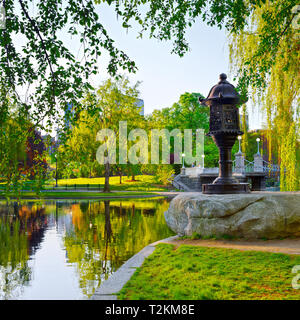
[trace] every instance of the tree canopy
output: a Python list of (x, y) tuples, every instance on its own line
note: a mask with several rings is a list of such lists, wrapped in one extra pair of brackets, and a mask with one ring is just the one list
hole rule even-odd
[[(99, 167), (96, 157), (97, 150), (100, 145), (99, 141), (96, 141), (97, 133), (102, 129), (114, 130), (117, 142), (116, 147), (119, 151), (119, 144), (126, 142), (120, 141), (119, 134), (119, 121), (126, 121), (128, 130), (139, 127), (143, 127), (144, 118), (140, 114), (140, 108), (136, 105), (139, 93), (138, 88), (139, 83), (131, 85), (127, 78), (123, 77), (116, 81), (109, 79), (102, 83), (96, 91), (88, 93), (82, 101), (83, 106), (89, 109), (90, 113), (84, 110), (79, 113), (75, 126), (72, 127), (69, 137), (65, 144), (60, 147), (61, 159), (60, 167), (65, 168), (64, 171), (68, 171), (68, 166), (72, 169), (87, 166), (90, 177), (93, 170)], [(119, 174), (124, 174), (124, 167), (119, 165), (111, 164), (105, 162), (105, 168), (106, 184), (105, 191), (109, 191), (109, 175), (111, 170), (118, 171)], [(70, 167), (70, 159), (72, 159), (74, 165)], [(132, 165), (128, 164), (126, 169), (130, 169)], [(115, 152), (118, 158), (119, 152)], [(109, 141), (105, 141), (109, 146)]]
[[(232, 34), (238, 34), (249, 26), (250, 21), (246, 17), (250, 17), (267, 3), (274, 5), (276, 16), (268, 12), (263, 15), (264, 27), (260, 31), (258, 44), (255, 49), (253, 62), (264, 72), (271, 69), (281, 39), (288, 31), (296, 14), (292, 9), (297, 4), (295, 0), (237, 0), (193, 0), (185, 1), (139, 0), (135, 1), (121, 0), (65, 0), (36, 1), (30, 0), (4, 0), (3, 4), (6, 15), (6, 27), (0, 30), (1, 57), (0, 62), (0, 74), (1, 86), (6, 89), (2, 91), (2, 98), (10, 94), (12, 98), (21, 102), (26, 113), (30, 113), (35, 122), (41, 124), (41, 120), (47, 120), (49, 124), (63, 111), (68, 111), (68, 104), (72, 104), (74, 108), (80, 107), (79, 101), (91, 86), (88, 80), (91, 74), (99, 73), (98, 58), (104, 50), (110, 53), (108, 71), (112, 76), (116, 75), (119, 68), (133, 72), (137, 69), (135, 63), (122, 51), (117, 48), (109, 33), (102, 24), (96, 11), (96, 6), (105, 3), (113, 7), (122, 22), (122, 27), (129, 29), (135, 22), (141, 27), (137, 34), (141, 37), (146, 34), (161, 40), (172, 40), (174, 45), (173, 52), (181, 56), (188, 51), (189, 47), (186, 38), (186, 32), (197, 20), (201, 20), (212, 26), (224, 27)], [(238, 73), (244, 82), (252, 82), (261, 86), (265, 76), (252, 67), (252, 72)], [(66, 38), (66, 34), (71, 38), (76, 39), (82, 46), (82, 55), (76, 57)], [(271, 52), (270, 59), (264, 59), (265, 52)], [(25, 98), (20, 97), (19, 88), (25, 93)], [(1, 112), (5, 112), (5, 108), (1, 108)], [(263, 59), (263, 64), (258, 64)]]

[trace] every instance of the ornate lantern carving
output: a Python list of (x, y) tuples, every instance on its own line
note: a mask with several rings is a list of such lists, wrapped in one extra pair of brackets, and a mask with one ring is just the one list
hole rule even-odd
[(219, 177), (211, 184), (202, 184), (202, 192), (206, 194), (221, 194), (242, 193), (246, 193), (250, 192), (248, 183), (239, 183), (232, 175), (232, 171), (231, 150), (238, 135), (242, 135), (244, 133), (240, 131), (239, 120), (239, 112), (236, 105), (240, 103), (240, 98), (233, 85), (228, 82), (226, 74), (222, 73), (220, 76), (220, 80), (217, 85), (213, 86), (206, 99), (200, 99), (200, 103), (210, 107), (210, 130), (207, 135), (211, 136), (219, 149)]

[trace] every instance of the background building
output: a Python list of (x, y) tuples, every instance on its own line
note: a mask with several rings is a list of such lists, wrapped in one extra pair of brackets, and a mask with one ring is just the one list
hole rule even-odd
[(137, 107), (141, 108), (140, 113), (140, 115), (144, 116), (144, 100), (140, 99), (137, 99), (137, 104), (136, 102)]

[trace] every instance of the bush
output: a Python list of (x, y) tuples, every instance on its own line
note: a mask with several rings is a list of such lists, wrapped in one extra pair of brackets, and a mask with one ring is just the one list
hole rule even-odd
[(175, 174), (175, 170), (174, 170), (172, 165), (164, 164), (166, 165), (159, 165), (156, 171), (155, 176), (155, 181), (164, 185), (170, 184), (173, 179), (173, 175)]
[(89, 173), (90, 171), (88, 166), (84, 164), (83, 163), (80, 167), (79, 175), (78, 178), (87, 178), (89, 177)]

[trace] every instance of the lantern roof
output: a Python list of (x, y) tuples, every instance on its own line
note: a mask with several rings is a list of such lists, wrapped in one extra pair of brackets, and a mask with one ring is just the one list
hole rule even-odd
[(242, 102), (240, 98), (240, 96), (237, 92), (234, 86), (227, 81), (227, 75), (223, 73), (219, 75), (219, 83), (212, 87), (206, 99), (199, 99), (200, 103), (203, 105), (209, 106), (214, 101), (220, 104), (231, 104), (236, 105)]

